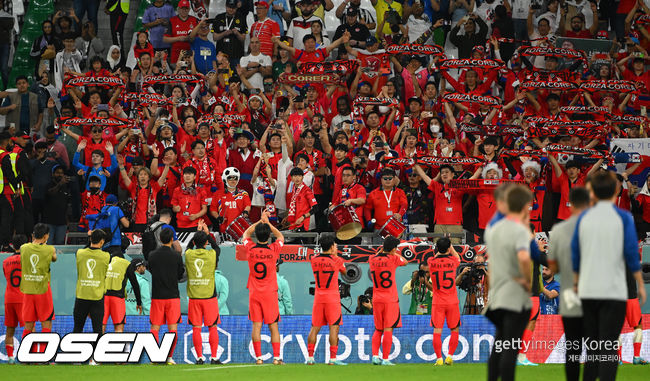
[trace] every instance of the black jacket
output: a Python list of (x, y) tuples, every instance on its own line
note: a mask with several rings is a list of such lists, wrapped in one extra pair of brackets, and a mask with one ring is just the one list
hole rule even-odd
[(166, 246), (161, 246), (149, 254), (148, 268), (152, 276), (152, 299), (174, 299), (180, 297), (178, 283), (184, 277), (184, 266), (182, 256), (176, 251), (170, 247)]

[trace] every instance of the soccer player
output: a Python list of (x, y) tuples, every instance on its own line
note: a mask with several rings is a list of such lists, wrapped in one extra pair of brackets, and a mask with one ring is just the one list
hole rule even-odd
[[(178, 286), (178, 282), (183, 276), (185, 271), (182, 256), (172, 248), (174, 233), (170, 228), (163, 228), (160, 233), (160, 240), (163, 245), (150, 253), (148, 265), (152, 278), (152, 299), (150, 313), (151, 332), (158, 342), (160, 325), (166, 324), (170, 333), (176, 334), (177, 330), (177, 324), (181, 322), (180, 297)], [(172, 358), (177, 340), (175, 339), (167, 359), (167, 364), (176, 364)]]
[(111, 257), (106, 274), (106, 290), (104, 298), (103, 332), (106, 332), (106, 327), (109, 317), (111, 317), (114, 327), (115, 332), (123, 332), (124, 328), (126, 313), (126, 305), (125, 301), (126, 291), (126, 281), (129, 280), (136, 300), (136, 309), (139, 315), (143, 313), (141, 293), (140, 286), (136, 276), (136, 270), (137, 266), (124, 258), (121, 253)]
[(5, 343), (5, 347), (8, 358), (8, 364), (15, 364), (14, 349), (14, 335), (16, 327), (25, 325), (22, 317), (23, 299), (23, 295), (20, 290), (21, 276), (21, 266), (20, 247), (27, 242), (27, 236), (20, 234), (16, 234), (12, 240), (12, 245), (15, 251), (14, 254), (6, 258), (3, 262), (3, 272), (6, 279), (5, 304), (5, 324), (6, 328)]
[(22, 315), (25, 325), (23, 332), (23, 338), (33, 331), (35, 322), (41, 321), (41, 332), (51, 332), (52, 322), (55, 316), (50, 285), (50, 263), (56, 261), (57, 257), (55, 247), (46, 244), (49, 237), (49, 225), (39, 223), (34, 226), (32, 237), (32, 242), (22, 245), (20, 249), (21, 269), (26, 269), (22, 273), (22, 278), (20, 282), (20, 291), (24, 294), (23, 301)]
[[(217, 356), (218, 344), (219, 339), (217, 325), (220, 321), (219, 307), (216, 293), (214, 273), (217, 266), (217, 259), (220, 254), (220, 249), (214, 238), (210, 236), (208, 228), (203, 221), (199, 221), (199, 230), (194, 236), (185, 253), (185, 263), (187, 274), (187, 293), (189, 298), (188, 313), (188, 320), (193, 329), (192, 338), (197, 358), (196, 365), (202, 365), (205, 361), (203, 355), (201, 330), (203, 325), (209, 327), (209, 341), (211, 353), (210, 364), (221, 364)], [(209, 241), (211, 249), (205, 248)]]
[[(372, 364), (377, 365), (394, 365), (388, 358), (392, 344), (392, 329), (401, 327), (401, 319), (397, 289), (395, 283), (395, 271), (397, 267), (406, 265), (407, 261), (400, 255), (397, 248), (400, 242), (398, 238), (391, 236), (387, 236), (384, 241), (383, 247), (381, 252), (370, 257), (369, 262), (373, 286), (373, 311), (375, 330), (372, 339)], [(380, 345), (382, 349), (383, 360), (378, 356)]]
[(345, 273), (345, 267), (343, 261), (338, 255), (334, 235), (325, 235), (320, 239), (321, 253), (310, 260), (316, 284), (312, 317), (312, 327), (308, 336), (308, 358), (306, 364), (311, 365), (315, 364), (313, 356), (318, 334), (322, 326), (327, 324), (329, 328), (330, 356), (329, 365), (348, 365), (336, 359), (338, 348), (338, 333), (342, 318), (340, 297), (339, 293), (338, 272)]
[[(278, 328), (278, 323), (280, 319), (277, 290), (277, 283), (276, 264), (281, 249), (284, 244), (284, 238), (281, 232), (268, 222), (269, 213), (264, 211), (259, 221), (249, 227), (243, 234), (243, 243), (247, 251), (249, 270), (247, 286), (249, 290), (249, 319), (253, 322), (252, 335), (252, 341), (256, 359), (256, 364), (264, 364), (261, 355), (261, 332), (262, 324), (268, 324), (271, 335), (271, 340), (273, 351), (273, 365), (283, 365), (280, 355), (280, 336)], [(272, 244), (268, 243), (271, 232), (277, 239)], [(251, 235), (254, 230), (258, 244), (251, 240)]]
[(486, 243), (490, 258), (489, 276), (491, 285), (490, 290), (490, 299), (486, 314), (496, 327), (495, 346), (500, 345), (502, 350), (492, 350), (488, 363), (488, 380), (494, 380), (500, 379), (513, 381), (514, 377), (517, 350), (516, 346), (508, 345), (521, 336), (526, 326), (531, 312), (530, 289), (530, 239), (531, 233), (527, 224), (530, 213), (529, 208), (532, 204), (533, 198), (532, 192), (524, 186), (510, 186), (506, 194), (508, 208), (507, 215), (487, 227), (485, 235)]
[[(636, 282), (634, 276), (630, 271), (626, 271), (626, 278), (628, 290), (628, 298), (626, 304), (626, 311), (625, 318), (629, 326), (633, 328), (634, 332), (633, 337), (633, 348), (634, 352), (633, 357), (633, 365), (646, 365), (649, 363), (640, 356), (643, 336), (642, 319), (641, 309), (638, 295)], [(622, 361), (621, 346), (619, 345), (618, 353), (619, 357), (619, 361)]]
[[(77, 281), (76, 288), (76, 297), (73, 312), (74, 325), (73, 332), (78, 333), (82, 332), (88, 315), (91, 320), (93, 332), (102, 335), (102, 321), (104, 314), (104, 292), (106, 289), (106, 275), (110, 260), (110, 254), (102, 249), (108, 235), (101, 229), (96, 229), (91, 232), (90, 237), (90, 243), (89, 247), (78, 250), (76, 254)], [(89, 363), (93, 364), (94, 360), (92, 358)]]
[(460, 257), (453, 247), (449, 238), (444, 237), (439, 239), (436, 244), (436, 248), (437, 254), (433, 257), (429, 258), (427, 262), (432, 281), (433, 302), (432, 306), (431, 325), (434, 329), (433, 341), (433, 345), (437, 358), (435, 365), (439, 366), (443, 365), (441, 335), (444, 323), (446, 318), (447, 325), (451, 331), (451, 335), (448, 354), (444, 362), (446, 365), (452, 365), (453, 361), (452, 357), (458, 345), (460, 319), (459, 302), (456, 289), (455, 279), (456, 271), (460, 263)]

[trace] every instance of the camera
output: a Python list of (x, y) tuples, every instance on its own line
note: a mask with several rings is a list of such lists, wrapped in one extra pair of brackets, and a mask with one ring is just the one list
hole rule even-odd
[(426, 277), (427, 273), (426, 275), (426, 271), (420, 269), (419, 271), (418, 269), (418, 277)]
[(538, 10), (542, 8), (542, 7), (541, 3), (536, 2), (532, 2), (531, 7), (531, 9)]
[(184, 61), (180, 61), (179, 64), (180, 67), (182, 68), (186, 68), (188, 67), (188, 63)]
[(229, 72), (229, 70), (227, 69), (218, 69), (217, 72), (219, 74), (228, 74)]
[(401, 24), (401, 17), (398, 12), (394, 9), (393, 8), (389, 8), (385, 13), (385, 21), (390, 25), (397, 25)]
[[(352, 297), (351, 296), (350, 290), (351, 288), (350, 284), (348, 284), (344, 282), (339, 282), (339, 295), (341, 299)], [(310, 288), (309, 286), (308, 293), (311, 295), (315, 295), (315, 287), (311, 286)], [(309, 283), (314, 286), (315, 282), (313, 281)]]
[(362, 304), (371, 302), (371, 298), (367, 295), (364, 294), (359, 296), (359, 304)]
[(450, 20), (443, 20), (443, 24), (441, 25), (446, 26), (450, 26), (452, 25), (452, 21)]
[(462, 268), (461, 272), (465, 267), (469, 267), (471, 269), (463, 277), (459, 286), (463, 290), (469, 293), (480, 282), (487, 271), (486, 264), (484, 263), (477, 263), (473, 262), (465, 265), (461, 265), (459, 269)]

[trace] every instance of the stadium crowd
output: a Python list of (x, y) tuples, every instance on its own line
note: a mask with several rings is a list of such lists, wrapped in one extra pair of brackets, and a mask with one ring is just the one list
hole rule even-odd
[[(641, 1), (621, 1), (613, 17), (601, 17), (606, 10), (592, 2), (522, 1), (452, 1), (446, 10), (437, 2), (371, 0), (374, 11), (361, 6), (358, 0), (345, 0), (334, 10), (340, 22), (329, 39), (324, 14), (334, 11), (331, 1), (302, 0), (294, 4), (226, 0), (225, 12), (208, 19), (205, 10), (182, 0), (174, 7), (166, 1), (156, 0), (145, 11), (132, 48), (117, 39), (106, 51), (96, 35), (96, 20), (81, 21), (72, 10), (58, 12), (43, 23), (43, 35), (34, 42), (32, 53), (36, 63), (33, 82), (18, 76), (14, 90), (0, 93), (5, 124), (0, 142), (3, 178), (2, 183), (0, 243), (7, 250), (13, 233), (29, 233), (36, 222), (51, 225), (50, 243), (62, 244), (68, 227), (88, 230), (88, 216), (100, 214), (107, 203), (120, 205), (124, 218), (116, 230), (143, 232), (151, 218), (162, 208), (172, 208), (176, 231), (195, 231), (200, 221), (222, 234), (240, 215), (257, 222), (264, 208), (271, 213), (271, 221), (284, 229), (332, 231), (326, 214), (340, 204), (352, 209), (365, 230), (377, 231), (391, 222), (443, 233), (473, 232), (467, 236), (480, 242), (486, 224), (496, 208), (489, 183), (471, 180), (498, 179), (525, 182), (535, 195), (531, 217), (536, 231), (548, 231), (555, 222), (569, 218), (568, 191), (596, 171), (616, 170), (624, 185), (618, 205), (635, 213), (639, 238), (644, 239), (650, 222), (650, 196), (647, 185), (647, 155), (611, 156), (609, 142), (616, 138), (647, 139), (646, 106), (650, 77), (646, 70), (649, 8)], [(571, 48), (591, 39), (605, 45), (605, 51), (582, 51)], [(133, 65), (127, 65), (129, 53), (134, 55)]]

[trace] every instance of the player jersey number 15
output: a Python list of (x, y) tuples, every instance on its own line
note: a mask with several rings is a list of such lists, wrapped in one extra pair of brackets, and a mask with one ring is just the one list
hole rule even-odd
[(441, 272), (436, 271), (431, 273), (434, 275), (434, 276), (436, 284), (436, 288), (439, 289), (450, 289), (453, 287), (454, 283), (454, 279), (452, 275), (453, 271), (449, 270), (447, 271), (442, 272), (442, 286), (441, 283), (440, 274)]

